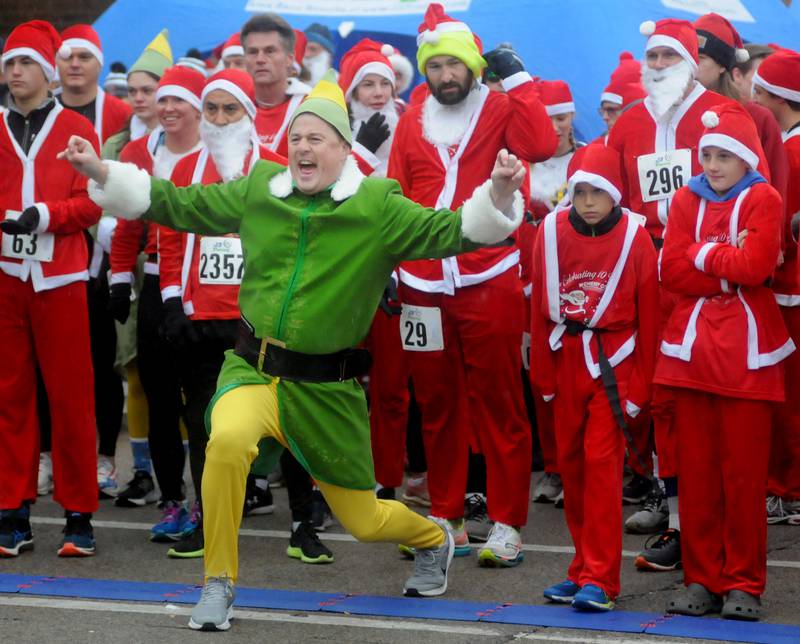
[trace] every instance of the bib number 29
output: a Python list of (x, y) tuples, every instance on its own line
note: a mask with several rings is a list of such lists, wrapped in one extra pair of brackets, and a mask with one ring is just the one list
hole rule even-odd
[(404, 350), (422, 352), (438, 351), (444, 349), (441, 314), (440, 309), (436, 307), (426, 307), (403, 304), (400, 322), (401, 341)]

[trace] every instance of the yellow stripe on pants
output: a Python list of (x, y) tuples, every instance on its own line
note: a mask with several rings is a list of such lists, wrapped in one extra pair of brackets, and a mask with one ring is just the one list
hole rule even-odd
[[(258, 442), (263, 438), (273, 438), (288, 447), (280, 425), (276, 381), (268, 385), (242, 385), (223, 394), (215, 403), (211, 415), (211, 429), (202, 484), (204, 534), (205, 538), (205, 577), (227, 577), (235, 582), (238, 574), (238, 531), (241, 523), (247, 475), (258, 452)], [(318, 481), (319, 487), (333, 513), (345, 529), (360, 541), (401, 543), (421, 549), (439, 546), (444, 542), (444, 533), (438, 525), (410, 510), (402, 503), (377, 499), (373, 491), (353, 490)]]

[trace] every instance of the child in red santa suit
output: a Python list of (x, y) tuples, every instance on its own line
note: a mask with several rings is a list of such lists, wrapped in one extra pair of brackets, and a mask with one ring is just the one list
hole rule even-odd
[(620, 568), (622, 544), (622, 477), (626, 443), (621, 429), (648, 402), (657, 346), (658, 292), (656, 251), (643, 226), (644, 218), (619, 206), (621, 195), (620, 161), (617, 151), (596, 143), (586, 147), (567, 184), (572, 206), (558, 209), (546, 217), (537, 238), (533, 262), (531, 375), (535, 386), (554, 407), (558, 463), (563, 482), (565, 513), (576, 551), (565, 581), (545, 589), (544, 596), (553, 602), (570, 603), (579, 610), (610, 611), (620, 590)]
[(767, 284), (780, 261), (782, 203), (779, 195), (756, 170), (763, 153), (755, 126), (746, 111), (737, 104), (724, 104), (704, 113), (702, 119), (705, 129), (697, 147), (703, 171), (677, 192), (671, 206), (661, 261), (661, 279), (664, 287), (679, 296), (664, 331), (654, 383), (670, 387), (675, 399), (675, 420), (685, 588), (670, 603), (667, 611), (691, 616), (720, 611), (725, 618), (756, 620), (760, 617), (760, 599), (766, 581), (766, 522), (764, 501), (770, 441), (770, 423), (774, 404), (784, 400), (784, 360), (795, 348), (786, 330), (773, 293)]

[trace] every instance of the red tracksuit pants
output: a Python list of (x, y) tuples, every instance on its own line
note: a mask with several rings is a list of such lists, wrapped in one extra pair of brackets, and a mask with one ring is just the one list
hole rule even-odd
[(437, 307), (441, 310), (444, 350), (429, 352), (407, 352), (413, 380), (415, 396), (421, 412), (423, 438), (428, 466), (428, 487), (431, 498), (431, 515), (455, 520), (463, 516), (469, 447), (485, 456), (487, 468), (487, 505), (490, 518), (508, 525), (521, 526), (527, 522), (531, 468), (531, 430), (525, 413), (520, 376), (522, 361), (520, 348), (525, 319), (525, 300), (516, 270), (510, 270), (486, 282), (458, 289), (453, 296), (421, 292), (404, 285), (400, 300), (411, 305)]
[[(617, 425), (604, 388), (600, 379), (592, 379), (585, 365), (581, 336), (564, 336), (562, 347), (556, 355), (556, 371), (557, 393), (553, 400), (559, 472), (563, 483), (565, 515), (576, 553), (568, 569), (568, 579), (582, 587), (588, 583), (598, 585), (612, 600), (619, 595), (622, 542), (622, 480), (625, 451), (624, 437)], [(624, 404), (632, 360), (628, 359), (614, 368), (621, 400)]]
[[(783, 363), (785, 367), (785, 390), (787, 394), (787, 402), (776, 405), (772, 429), (768, 483), (768, 494), (794, 501), (800, 500), (800, 407), (793, 398), (796, 392), (800, 391), (800, 351), (794, 351)], [(800, 307), (780, 307), (784, 322), (794, 343), (800, 347)]]
[(534, 402), (539, 440), (543, 457), (544, 471), (548, 473), (559, 473), (556, 443), (556, 437), (555, 424), (553, 414), (553, 406), (543, 400), (541, 391), (537, 388), (533, 386)]
[(96, 468), (96, 434), (93, 385), (86, 288), (82, 281), (35, 293), (29, 280), (25, 282), (0, 272), (0, 421), (0, 509), (18, 508), (23, 501), (36, 499), (39, 448), (39, 431), (36, 407), (36, 363), (40, 366), (48, 397), (52, 421), (52, 452), (54, 483), (54, 500), (67, 510), (93, 513), (98, 507)]
[(723, 594), (735, 588), (759, 596), (764, 592), (766, 578), (766, 545), (767, 531), (765, 499), (773, 403), (724, 397), (700, 391), (674, 388), (679, 484), (682, 559), (685, 584), (700, 583), (713, 593)]
[(406, 433), (410, 397), (408, 389), (409, 371), (406, 355), (402, 348), (398, 315), (389, 315), (380, 309), (376, 313), (367, 342), (373, 361), (369, 376), (371, 441), (376, 481), (384, 487), (396, 488), (402, 486), (406, 451)]

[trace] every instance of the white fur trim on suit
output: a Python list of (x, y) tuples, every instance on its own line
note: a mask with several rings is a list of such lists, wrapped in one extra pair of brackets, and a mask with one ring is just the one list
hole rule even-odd
[(491, 180), (487, 180), (481, 186), (477, 187), (470, 198), (462, 206), (462, 235), (472, 241), (484, 244), (493, 244), (504, 240), (521, 224), (523, 216), (523, 200), (520, 192), (516, 190), (510, 213), (501, 212), (494, 205), (491, 198)]
[[(358, 168), (355, 160), (352, 156), (348, 156), (338, 180), (334, 183), (331, 193), (331, 197), (334, 201), (341, 202), (356, 194), (365, 177)], [(269, 182), (269, 191), (275, 197), (283, 199), (291, 194), (293, 187), (293, 182), (290, 170), (288, 169), (272, 177)]]
[(46, 232), (48, 230), (50, 222), (50, 215), (49, 208), (45, 202), (38, 202), (33, 205), (36, 207), (39, 214), (39, 221), (34, 231), (38, 233)]
[(705, 147), (715, 146), (728, 151), (742, 159), (751, 169), (756, 170), (759, 163), (759, 157), (755, 152), (746, 146), (739, 140), (727, 135), (719, 133), (709, 133), (703, 135), (699, 141), (698, 150), (698, 160), (702, 163), (702, 152)]
[(150, 208), (150, 175), (132, 163), (123, 163), (115, 161), (104, 161), (109, 172), (105, 184), (101, 187), (94, 180), (90, 180), (88, 187), (89, 197), (99, 206), (110, 213), (123, 219), (134, 220), (139, 218)]

